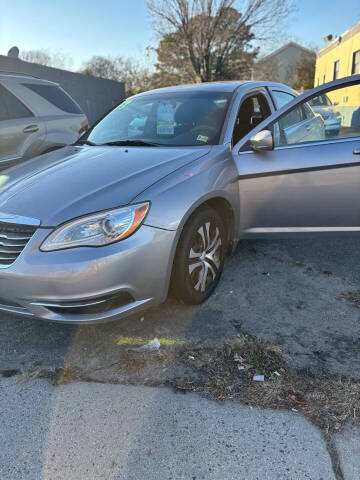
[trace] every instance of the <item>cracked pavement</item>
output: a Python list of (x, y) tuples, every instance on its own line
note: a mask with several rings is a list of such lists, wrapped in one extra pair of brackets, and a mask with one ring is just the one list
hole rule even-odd
[(351, 433), (338, 439), (339, 450), (333, 446), (329, 449), (329, 442), (320, 431), (302, 416), (294, 413), (266, 411), (230, 402), (221, 405), (194, 394), (185, 395), (172, 393), (169, 389), (77, 382), (57, 388), (52, 387), (44, 380), (35, 380), (24, 385), (17, 385), (13, 379), (1, 379), (0, 384), (0, 412), (1, 426), (0, 475), (2, 480), (62, 480), (113, 479), (136, 480), (144, 479), (169, 480), (236, 480), (355, 480), (359, 478), (360, 470), (355, 450), (359, 439)]

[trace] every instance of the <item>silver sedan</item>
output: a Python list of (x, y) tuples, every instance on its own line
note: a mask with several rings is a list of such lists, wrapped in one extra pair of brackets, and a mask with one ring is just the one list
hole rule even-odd
[[(360, 233), (360, 75), (355, 75), (316, 88), (300, 96), (284, 85), (265, 82), (224, 82), (159, 89), (130, 97), (101, 120), (74, 145), (39, 157), (5, 171), (0, 176), (0, 310), (51, 321), (75, 323), (99, 322), (123, 317), (166, 300), (170, 288), (183, 301), (196, 305), (208, 298), (218, 284), (226, 256), (236, 245), (239, 239), (307, 234)], [(326, 139), (323, 118), (312, 110), (309, 100), (326, 93), (333, 102), (336, 97), (341, 97), (344, 89), (349, 100), (344, 107), (344, 122), (337, 136)]]

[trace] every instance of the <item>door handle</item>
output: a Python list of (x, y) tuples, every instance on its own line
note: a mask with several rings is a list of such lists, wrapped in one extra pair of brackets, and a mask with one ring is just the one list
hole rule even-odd
[(38, 125), (30, 125), (28, 126), (23, 129), (23, 133), (32, 133), (38, 131), (39, 129)]
[(360, 155), (360, 148), (356, 148), (353, 150), (353, 154), (356, 155)]
[(309, 125), (307, 127), (306, 125), (306, 130), (309, 131), (313, 128), (311, 127), (313, 126)]

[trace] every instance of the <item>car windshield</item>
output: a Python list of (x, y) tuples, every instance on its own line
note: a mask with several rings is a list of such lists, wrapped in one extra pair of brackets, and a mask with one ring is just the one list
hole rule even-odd
[(231, 92), (220, 92), (195, 92), (154, 93), (131, 98), (125, 101), (115, 108), (86, 134), (80, 141), (97, 145), (112, 144), (127, 145), (150, 145), (183, 146), (212, 145), (218, 143), (221, 131), (231, 95)]
[(312, 107), (327, 107), (332, 105), (330, 99), (326, 96), (328, 95), (322, 94), (324, 95), (320, 95), (310, 100), (309, 103)]

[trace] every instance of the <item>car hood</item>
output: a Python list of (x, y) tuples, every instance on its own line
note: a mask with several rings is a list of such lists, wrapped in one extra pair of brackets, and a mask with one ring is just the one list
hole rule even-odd
[(90, 213), (128, 204), (138, 195), (151, 185), (177, 169), (209, 152), (211, 146), (193, 147), (122, 147), (100, 146), (69, 146), (48, 154), (41, 156), (0, 173), (0, 212), (40, 219), (42, 226), (55, 226), (70, 219)]

